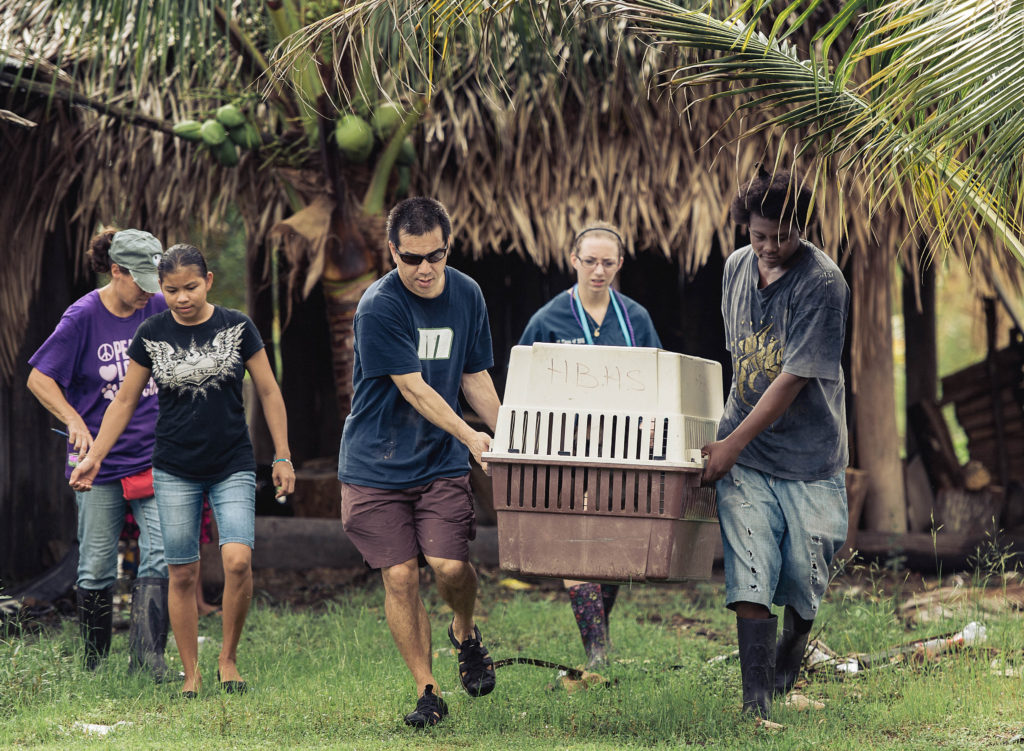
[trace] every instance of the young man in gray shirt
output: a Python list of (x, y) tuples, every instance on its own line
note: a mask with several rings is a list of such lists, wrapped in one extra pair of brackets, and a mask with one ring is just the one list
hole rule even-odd
[[(847, 528), (845, 473), (848, 457), (843, 375), (841, 361), (849, 304), (849, 289), (838, 267), (826, 254), (802, 238), (805, 229), (813, 221), (810, 192), (787, 170), (770, 174), (760, 168), (758, 175), (742, 186), (730, 209), (733, 220), (749, 227), (751, 244), (734, 252), (725, 263), (722, 310), (733, 367), (732, 383), (716, 441), (705, 446), (705, 481), (716, 481), (727, 587), (727, 607), (736, 611), (744, 710), (768, 720), (773, 696), (784, 696), (796, 681), (809, 632), (828, 582), (833, 554), (844, 544)], [(770, 610), (772, 604), (785, 607), (783, 630), (776, 641), (777, 619)]]

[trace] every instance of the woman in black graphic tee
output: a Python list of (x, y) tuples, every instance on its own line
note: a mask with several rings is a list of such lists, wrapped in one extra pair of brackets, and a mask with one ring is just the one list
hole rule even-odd
[(213, 279), (199, 250), (191, 245), (174, 245), (164, 255), (159, 267), (160, 286), (170, 309), (146, 320), (137, 330), (129, 350), (130, 361), (125, 381), (106, 413), (95, 443), (70, 477), (75, 490), (88, 490), (107, 452), (126, 425), (151, 374), (159, 388), (159, 412), (153, 456), (154, 482), (170, 575), (169, 607), (171, 624), (186, 675), (182, 693), (192, 699), (200, 689), (195, 588), (198, 584), (199, 536), (204, 493), (208, 495), (218, 526), (225, 578), (223, 602), (223, 640), (218, 662), (218, 679), (226, 692), (241, 692), (247, 688), (237, 669), (237, 647), (251, 600), (252, 588), (251, 557), (254, 538), (255, 462), (243, 408), (242, 383), (248, 370), (260, 400), (275, 447), (273, 475), (278, 497), (293, 491), (295, 478), (288, 447), (285, 406), (258, 332), (250, 319), (243, 314), (206, 301)]

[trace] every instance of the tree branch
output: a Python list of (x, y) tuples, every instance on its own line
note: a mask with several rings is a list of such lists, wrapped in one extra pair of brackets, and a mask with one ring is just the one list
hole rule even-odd
[(157, 118), (90, 98), (86, 95), (50, 84), (39, 83), (5, 71), (0, 71), (0, 86), (12, 89), (23, 89), (27, 92), (53, 99), (59, 99), (75, 105), (86, 107), (99, 113), (113, 117), (118, 120), (173, 135), (172, 124)]

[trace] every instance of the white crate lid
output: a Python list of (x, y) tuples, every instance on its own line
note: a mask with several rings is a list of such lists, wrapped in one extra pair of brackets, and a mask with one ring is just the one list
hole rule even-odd
[(659, 349), (544, 343), (528, 346), (519, 345), (512, 348), (503, 404), (510, 407), (550, 407), (595, 410), (643, 410), (669, 414), (680, 414), (719, 420), (723, 409), (723, 398), (721, 366), (718, 362)]

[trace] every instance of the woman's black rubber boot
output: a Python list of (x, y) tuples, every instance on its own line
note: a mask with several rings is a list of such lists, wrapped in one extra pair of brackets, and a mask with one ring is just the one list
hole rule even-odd
[(133, 585), (129, 635), (129, 673), (148, 671), (157, 683), (166, 681), (168, 669), (164, 657), (169, 627), (168, 594), (168, 579), (153, 577), (138, 577)]
[(102, 659), (108, 655), (112, 636), (112, 587), (101, 590), (90, 590), (78, 588), (76, 594), (78, 613), (81, 631), (85, 644), (85, 667), (89, 670), (95, 670)]

